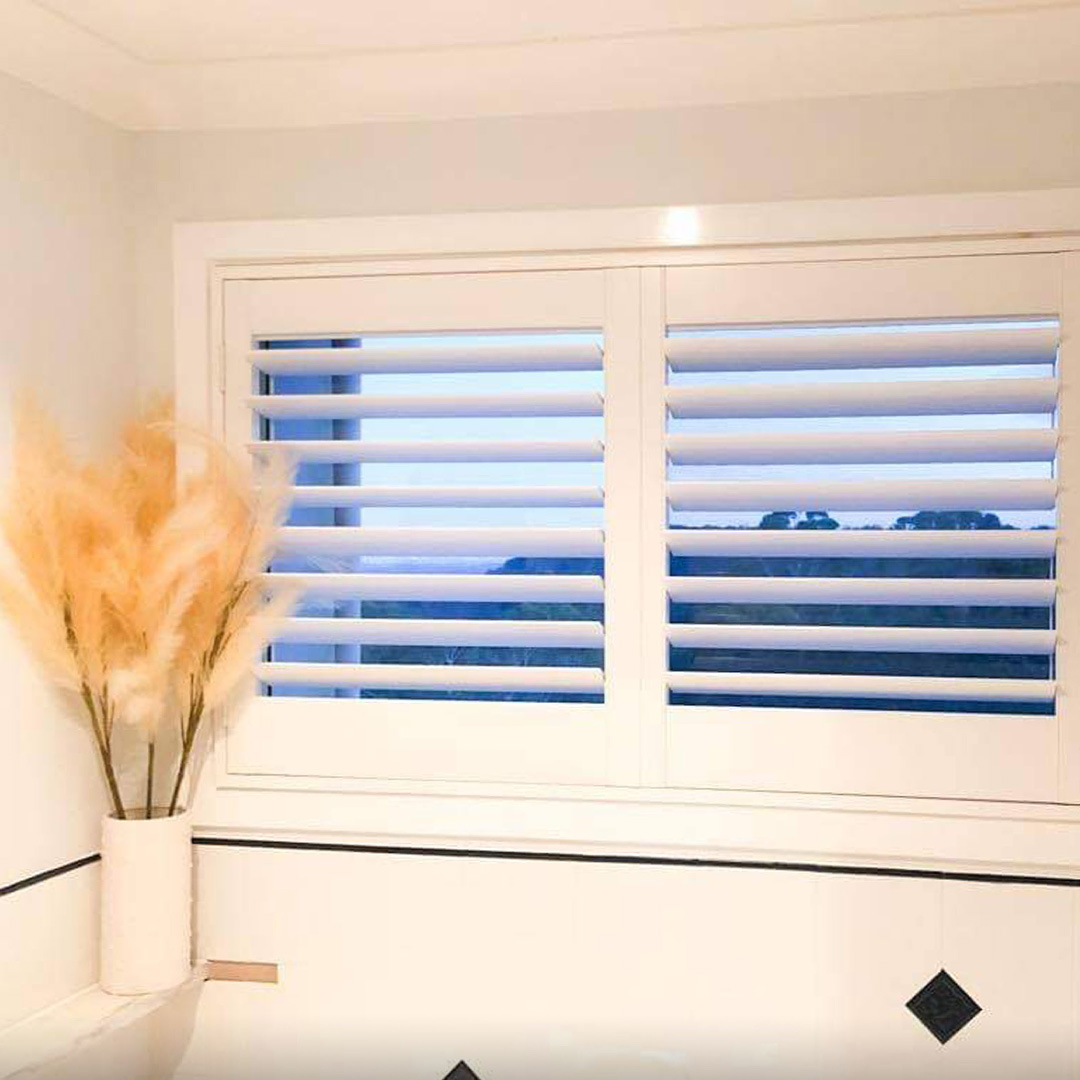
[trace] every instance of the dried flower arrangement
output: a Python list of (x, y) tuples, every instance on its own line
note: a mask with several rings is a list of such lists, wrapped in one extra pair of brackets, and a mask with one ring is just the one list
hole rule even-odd
[[(0, 521), (15, 567), (0, 576), (0, 605), (54, 682), (78, 695), (89, 721), (115, 816), (128, 818), (117, 775), (117, 747), (125, 732), (143, 741), (146, 756), (145, 817), (153, 811), (156, 750), (168, 715), (178, 724), (173, 739), (161, 739), (174, 751), (167, 815), (176, 814), (184, 777), (192, 771), (202, 723), (245, 679), (251, 663), (295, 598), (279, 594), (267, 600), (259, 583), (287, 504), (291, 474), (283, 462), (263, 462), (257, 484), (216, 439), (178, 429), (167, 406), (160, 405), (126, 427), (118, 451), (89, 465), (74, 461), (53, 423), (33, 404), (24, 404), (16, 414), (13, 476)], [(177, 453), (181, 443), (194, 442), (202, 465), (178, 477)]]

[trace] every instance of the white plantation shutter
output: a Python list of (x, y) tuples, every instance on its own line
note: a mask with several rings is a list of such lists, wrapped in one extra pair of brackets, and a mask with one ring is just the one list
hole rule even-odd
[(1056, 789), (1056, 527), (1060, 325), (1053, 292), (1035, 287), (1022, 259), (927, 263), (669, 270), (660, 362), (666, 367), (666, 720), (669, 781), (678, 784), (992, 797), (1041, 797)]
[[(246, 283), (231, 295), (230, 373), (237, 390), (227, 401), (227, 424), (253, 457), (284, 451), (298, 465), (291, 507), (265, 588), (299, 590), (301, 602), (253, 672), (261, 691), (251, 711), (273, 730), (300, 723), (324, 742), (316, 770), (355, 754), (376, 775), (414, 775), (417, 739), (445, 745), (425, 767), (425, 777), (602, 781), (607, 776), (605, 587), (607, 290), (604, 273), (432, 275)], [(253, 771), (281, 769), (279, 750), (262, 746), (240, 726), (229, 751)], [(517, 746), (484, 748), (472, 731), (497, 721), (517, 725)]]
[(320, 275), (229, 281), (224, 293), (224, 431), (253, 457), (284, 450), (299, 464), (291, 510), (264, 586), (300, 591), (303, 601), (252, 672), (259, 691), (226, 736), (229, 773), (382, 783), (450, 780), (685, 789), (732, 789), (1037, 801), (1074, 791), (1067, 694), (1069, 545), (1057, 542), (1069, 498), (1069, 445), (1059, 437), (1070, 407), (1060, 259), (1051, 255), (710, 264), (707, 252), (699, 265), (598, 270), (439, 270), (360, 273), (330, 266)]

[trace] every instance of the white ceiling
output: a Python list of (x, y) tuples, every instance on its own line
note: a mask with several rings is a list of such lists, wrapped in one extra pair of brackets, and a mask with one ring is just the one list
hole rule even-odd
[(288, 126), (716, 103), (796, 97), (1080, 81), (1080, 0), (446, 0), (0, 0), (0, 68), (130, 128), (208, 128)]
[(1039, 0), (542, 0), (303, 0), (38, 0), (39, 4), (136, 58), (156, 63), (190, 63), (259, 58), (462, 47), (711, 28), (765, 27), (828, 21), (857, 21), (948, 12), (987, 12), (1048, 6)]

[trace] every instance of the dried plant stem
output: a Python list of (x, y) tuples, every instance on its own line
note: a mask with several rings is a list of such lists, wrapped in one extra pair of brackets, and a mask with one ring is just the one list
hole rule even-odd
[(154, 774), (155, 752), (156, 744), (152, 739), (148, 744), (146, 789), (145, 813), (145, 817), (148, 821), (152, 817)]
[(197, 683), (192, 679), (192, 690), (186, 720), (181, 721), (182, 745), (180, 758), (168, 809), (168, 816), (175, 814), (182, 785), (204, 711), (204, 680), (208, 671), (206, 661), (204, 658), (202, 679)]
[(229, 625), (233, 612), (248, 587), (248, 582), (232, 586), (229, 600), (219, 617), (212, 644), (202, 660), (198, 677), (191, 676), (189, 706), (186, 722), (181, 721), (182, 749), (175, 782), (168, 810), (168, 816), (175, 814), (181, 788), (205, 709), (205, 690), (206, 684), (230, 638)]
[(99, 756), (116, 816), (122, 820), (127, 818), (112, 759), (110, 707), (106, 691), (99, 702), (100, 709), (95, 705), (94, 696), (88, 681), (78, 638), (74, 628), (69, 597), (65, 591), (63, 603), (63, 617), (67, 645), (82, 676), (80, 683), (80, 695), (89, 716)]
[(200, 692), (200, 699), (198, 703), (192, 703), (187, 722), (185, 726), (180, 760), (168, 810), (168, 816), (175, 814), (181, 788), (186, 772), (203, 712)]
[(99, 722), (98, 710), (95, 706), (93, 696), (88, 685), (84, 681), (81, 687), (81, 696), (89, 716), (97, 748), (116, 816), (120, 819), (127, 819), (112, 759), (111, 742), (104, 711)]

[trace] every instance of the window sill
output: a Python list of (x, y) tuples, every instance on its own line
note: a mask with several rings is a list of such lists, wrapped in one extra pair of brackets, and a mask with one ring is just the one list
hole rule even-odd
[(1080, 807), (1051, 803), (1018, 803), (735, 791), (592, 788), (571, 790), (546, 787), (474, 786), (471, 790), (426, 784), (328, 790), (325, 779), (308, 790), (273, 786), (273, 778), (247, 777), (244, 786), (204, 787), (194, 809), (198, 838), (343, 843), (364, 846), (569, 855), (690, 859), (929, 870), (939, 872), (1080, 878)]
[(188, 980), (176, 987), (159, 993), (129, 997), (111, 996), (95, 985), (0, 1032), (0, 1078), (18, 1078), (24, 1080), (64, 1075), (64, 1066), (70, 1067), (85, 1054), (91, 1054), (102, 1041), (147, 1019), (199, 987), (207, 978), (205, 964), (197, 964)]

